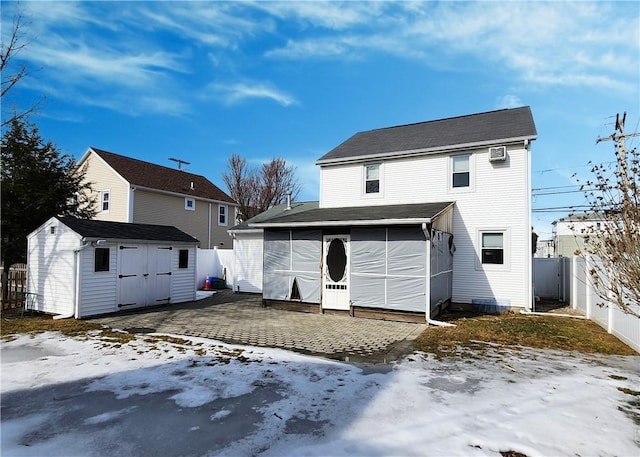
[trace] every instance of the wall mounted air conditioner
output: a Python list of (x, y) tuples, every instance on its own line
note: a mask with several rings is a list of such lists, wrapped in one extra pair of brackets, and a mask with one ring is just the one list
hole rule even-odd
[(499, 161), (505, 161), (507, 157), (507, 155), (506, 146), (501, 146), (497, 147), (493, 147), (489, 148), (489, 160), (490, 162)]

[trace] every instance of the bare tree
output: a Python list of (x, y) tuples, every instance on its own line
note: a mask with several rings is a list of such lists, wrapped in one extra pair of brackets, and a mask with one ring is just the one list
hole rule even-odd
[(286, 161), (281, 158), (275, 158), (259, 167), (248, 167), (247, 160), (234, 153), (228, 160), (228, 169), (222, 176), (230, 195), (239, 205), (239, 212), (238, 216), (241, 222), (249, 219), (286, 200), (289, 193), (292, 199), (296, 199), (302, 187), (295, 176), (295, 167), (287, 165)]
[[(1, 83), (0, 102), (3, 107), (3, 111), (7, 105), (7, 96), (22, 79), (28, 75), (26, 65), (16, 63), (17, 55), (26, 47), (30, 44), (24, 32), (24, 17), (19, 6), (17, 6), (11, 31), (8, 35), (8, 42), (2, 41), (0, 44), (0, 65)], [(2, 118), (2, 127), (9, 125), (15, 120), (19, 120), (35, 112), (41, 102), (39, 102), (26, 109), (19, 110), (15, 105), (11, 106), (11, 115), (5, 116), (3, 112)]]
[(600, 222), (586, 224), (581, 230), (583, 236), (588, 237), (583, 254), (597, 256), (589, 272), (598, 295), (604, 300), (612, 302), (626, 313), (640, 317), (640, 154), (636, 148), (626, 151), (625, 138), (637, 134), (625, 135), (623, 129), (625, 116), (621, 119), (617, 117), (615, 134), (597, 141), (612, 139), (615, 143), (615, 161), (608, 164), (592, 165), (593, 179), (580, 183), (591, 211), (582, 218)]

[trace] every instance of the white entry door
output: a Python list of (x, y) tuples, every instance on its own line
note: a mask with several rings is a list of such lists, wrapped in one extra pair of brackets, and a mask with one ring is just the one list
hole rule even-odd
[(145, 278), (146, 250), (143, 246), (127, 245), (119, 245), (118, 250), (118, 296), (117, 305), (120, 310), (130, 309), (145, 306), (146, 302), (145, 291)]
[(350, 306), (349, 274), (350, 268), (350, 235), (325, 235), (323, 238), (323, 285), (322, 307), (326, 309), (349, 310)]

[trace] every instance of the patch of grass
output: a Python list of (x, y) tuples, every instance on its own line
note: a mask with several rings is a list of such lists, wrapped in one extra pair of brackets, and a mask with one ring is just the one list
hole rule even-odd
[(40, 333), (48, 331), (57, 331), (67, 335), (74, 336), (85, 333), (91, 330), (98, 330), (102, 328), (101, 324), (91, 322), (73, 319), (65, 319), (55, 320), (50, 316), (41, 315), (31, 316), (19, 316), (15, 315), (10, 317), (3, 317), (0, 323), (0, 334), (3, 339), (7, 339), (11, 335), (27, 333)]
[(487, 345), (481, 342), (506, 346), (521, 346), (534, 348), (557, 349), (591, 353), (626, 355), (637, 355), (634, 351), (594, 323), (588, 320), (538, 316), (508, 315), (453, 318), (449, 320), (457, 327), (430, 327), (415, 340), (416, 350), (434, 354), (439, 357), (456, 355), (458, 346), (476, 350), (486, 349)]
[(629, 395), (636, 396), (640, 396), (640, 392), (639, 391), (635, 391), (631, 389), (624, 387), (618, 387), (617, 389), (622, 392)]

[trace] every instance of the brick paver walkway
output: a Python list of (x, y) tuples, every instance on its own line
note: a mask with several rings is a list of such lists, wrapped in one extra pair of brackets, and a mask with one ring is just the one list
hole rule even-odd
[(261, 295), (245, 294), (235, 294), (228, 290), (223, 290), (209, 298), (195, 302), (139, 311), (126, 314), (106, 316), (95, 320), (109, 326), (133, 332), (152, 332), (204, 337), (230, 343), (281, 348), (307, 353), (354, 361), (369, 362), (388, 362), (411, 350), (411, 341), (426, 329), (426, 324), (407, 323), (319, 314), (312, 314), (261, 307)]

